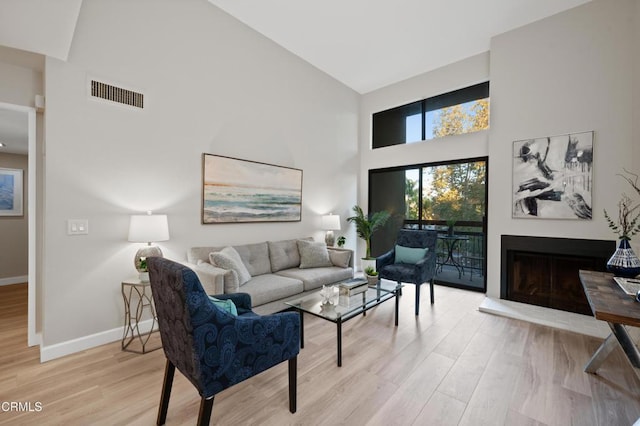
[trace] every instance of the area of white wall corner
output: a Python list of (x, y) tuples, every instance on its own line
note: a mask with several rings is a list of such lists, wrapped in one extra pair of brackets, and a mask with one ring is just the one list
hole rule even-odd
[[(119, 283), (134, 274), (133, 259), (137, 246), (126, 241), (129, 215), (149, 210), (169, 215), (170, 240), (159, 244), (166, 257), (184, 260), (189, 246), (236, 244), (308, 236), (321, 239), (320, 216), (329, 212), (340, 214), (352, 245), (356, 240), (345, 220), (357, 197), (357, 129), (359, 95), (306, 63), (208, 3), (192, 0), (154, 3), (154, 19), (149, 19), (146, 2), (90, 2), (83, 5), (67, 62), (46, 58), (47, 142), (46, 171), (46, 230), (43, 347), (51, 348), (121, 327), (124, 313)], [(203, 152), (303, 169), (303, 209), (301, 222), (201, 225), (201, 164)], [(86, 91), (86, 80), (91, 75), (143, 90), (146, 106), (141, 112), (89, 100)], [(71, 237), (66, 235), (67, 218), (89, 219), (89, 235)]]
[[(508, 234), (614, 240), (615, 236), (609, 231), (603, 216), (603, 208), (615, 209), (621, 192), (628, 188), (616, 174), (638, 165), (632, 162), (633, 138), (633, 102), (630, 88), (637, 84), (632, 69), (634, 50), (632, 21), (626, 18), (631, 15), (630, 2), (594, 1), (546, 19), (531, 24), (493, 38), (491, 44), (491, 111), (489, 192), (487, 292), (490, 297), (500, 297), (500, 235)], [(595, 130), (593, 177), (593, 220), (571, 220), (511, 219), (511, 185), (512, 141), (584, 131)]]
[[(617, 175), (624, 167), (638, 170), (640, 150), (632, 142), (640, 136), (639, 127), (634, 127), (632, 116), (640, 117), (640, 95), (632, 102), (631, 87), (640, 94), (640, 79), (634, 78), (640, 65), (640, 50), (633, 41), (640, 32), (640, 7), (637, 2), (611, 2), (602, 0), (589, 3), (498, 36), (492, 39), (490, 51), (364, 95), (361, 100), (359, 149), (361, 158), (359, 202), (365, 207), (368, 202), (368, 170), (376, 168), (441, 161), (489, 155), (488, 212), (487, 292), (489, 296), (500, 297), (500, 235), (505, 234), (585, 238), (613, 240), (615, 236), (609, 231), (603, 217), (603, 208), (615, 208), (620, 193), (629, 189)], [(593, 217), (591, 221), (567, 220), (511, 219), (512, 141), (533, 137), (549, 136), (588, 130), (595, 130)], [(373, 113), (486, 80), (491, 81), (491, 127), (489, 131), (425, 142), (371, 150), (371, 117)], [(635, 15), (636, 21), (626, 18)]]

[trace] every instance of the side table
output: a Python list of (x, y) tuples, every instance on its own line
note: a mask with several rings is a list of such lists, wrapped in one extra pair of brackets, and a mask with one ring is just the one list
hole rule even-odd
[[(122, 350), (143, 354), (159, 349), (162, 345), (155, 345), (149, 349), (148, 346), (152, 334), (156, 333), (157, 318), (153, 302), (150, 283), (141, 281), (137, 278), (133, 278), (122, 281), (121, 288), (125, 310), (125, 319), (124, 332), (122, 340)], [(148, 309), (151, 317), (151, 327), (146, 331), (140, 331), (140, 324), (143, 320), (145, 309)], [(128, 347), (136, 340), (140, 341), (141, 350), (133, 349)]]

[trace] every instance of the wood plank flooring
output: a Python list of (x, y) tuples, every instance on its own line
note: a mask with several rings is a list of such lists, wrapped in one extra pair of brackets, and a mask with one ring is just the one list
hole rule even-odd
[[(305, 346), (298, 359), (298, 412), (292, 415), (288, 412), (286, 363), (216, 395), (211, 424), (231, 425), (628, 425), (640, 418), (640, 383), (617, 348), (595, 376), (581, 370), (601, 342), (597, 339), (483, 313), (476, 310), (485, 295), (436, 285), (436, 303), (431, 307), (426, 292), (418, 319), (413, 315), (414, 287), (409, 284), (402, 295), (399, 327), (394, 327), (393, 303), (382, 304), (363, 317), (355, 318), (343, 326), (343, 367), (336, 367), (336, 326), (315, 317), (305, 316)], [(20, 412), (0, 411), (0, 425), (155, 425), (163, 375), (164, 355), (161, 350), (141, 355), (121, 351), (117, 342), (41, 364), (37, 348), (26, 348), (27, 285), (0, 286), (0, 409), (3, 402), (42, 403), (42, 411)], [(175, 379), (167, 421), (167, 425), (193, 425), (197, 417), (199, 397), (192, 385), (178, 373)]]

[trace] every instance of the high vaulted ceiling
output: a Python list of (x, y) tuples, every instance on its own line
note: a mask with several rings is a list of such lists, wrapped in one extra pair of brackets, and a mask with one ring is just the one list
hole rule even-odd
[(360, 93), (365, 93), (489, 50), (491, 37), (590, 1), (584, 0), (345, 0), (306, 1), (302, 0), (207, 0), (303, 59)]
[[(211, 3), (359, 93), (365, 93), (489, 50), (491, 37), (590, 1), (584, 0), (327, 0), (320, 1), (299, 0), (207, 0)], [(12, 48), (66, 60), (70, 47), (83, 0), (1, 0), (0, 6), (0, 53), (2, 58), (18, 65), (41, 69), (43, 61), (21, 54), (7, 54)], [(2, 127), (9, 127), (0, 124), (0, 140), (9, 136), (1, 133)], [(1, 121), (9, 120), (10, 116), (0, 116)], [(15, 132), (10, 137), (16, 141)]]

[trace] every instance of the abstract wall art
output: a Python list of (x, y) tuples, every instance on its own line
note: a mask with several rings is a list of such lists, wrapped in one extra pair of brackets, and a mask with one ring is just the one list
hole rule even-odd
[(593, 147), (594, 131), (515, 141), (513, 145), (513, 192), (512, 217), (517, 218), (570, 219), (588, 220), (592, 218)]

